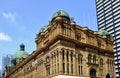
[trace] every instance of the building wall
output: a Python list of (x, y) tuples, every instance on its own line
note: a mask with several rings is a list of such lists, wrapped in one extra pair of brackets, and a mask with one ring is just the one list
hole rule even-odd
[(70, 22), (56, 18), (56, 19), (52, 24), (48, 25), (48, 29), (44, 32), (40, 32), (37, 37), (36, 39), (37, 49), (29, 56), (24, 60), (19, 62), (16, 66), (14, 70), (8, 70), (7, 73), (6, 77), (13, 78), (50, 78), (55, 77), (59, 75), (75, 76), (84, 77), (90, 77), (90, 73), (92, 70), (96, 72), (96, 76), (101, 78), (105, 78), (109, 72), (110, 68), (114, 77), (114, 72), (113, 45), (112, 39), (111, 39), (101, 36), (95, 32), (94, 32), (86, 27), (81, 27), (72, 22)]

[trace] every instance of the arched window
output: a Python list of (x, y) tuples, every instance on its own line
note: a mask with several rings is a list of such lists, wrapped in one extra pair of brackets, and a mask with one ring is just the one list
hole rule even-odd
[(71, 52), (71, 62), (73, 62), (73, 52)]
[(82, 55), (80, 54), (78, 54), (78, 64), (82, 64)]
[(92, 57), (92, 55), (90, 53), (88, 56), (88, 62), (91, 63)]
[(77, 40), (81, 40), (81, 34), (77, 33), (76, 38)]
[(101, 57), (100, 62), (100, 67), (103, 67), (103, 59)]
[(100, 40), (98, 40), (98, 47), (101, 47), (102, 44)]
[(46, 63), (50, 63), (50, 59), (48, 55), (46, 58)]
[(93, 59), (93, 63), (96, 63), (96, 56), (94, 54)]
[(95, 69), (91, 69), (90, 72), (90, 78), (96, 78), (96, 70)]
[(79, 75), (82, 75), (83, 73), (82, 60), (82, 55), (80, 54), (78, 54), (78, 69)]
[(100, 58), (100, 74), (103, 75), (103, 60), (104, 59)]

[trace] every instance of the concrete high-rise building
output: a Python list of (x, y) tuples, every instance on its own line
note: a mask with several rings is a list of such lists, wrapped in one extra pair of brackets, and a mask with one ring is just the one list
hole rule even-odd
[(113, 36), (114, 40), (114, 54), (116, 73), (116, 77), (119, 77), (120, 78), (120, 0), (95, 0), (96, 2), (97, 17), (98, 25), (98, 30), (104, 29), (105, 30), (109, 32), (109, 34), (111, 34)]

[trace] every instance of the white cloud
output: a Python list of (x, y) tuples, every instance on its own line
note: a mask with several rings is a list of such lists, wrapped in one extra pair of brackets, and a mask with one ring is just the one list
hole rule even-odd
[(10, 35), (9, 37), (7, 34), (6, 34), (2, 32), (0, 32), (0, 41), (11, 41)]
[(14, 23), (16, 23), (16, 14), (15, 13), (7, 12), (3, 12), (2, 14), (4, 18), (5, 18), (11, 22)]

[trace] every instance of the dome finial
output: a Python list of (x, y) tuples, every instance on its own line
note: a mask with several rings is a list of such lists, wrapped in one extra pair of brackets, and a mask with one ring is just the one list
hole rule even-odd
[(62, 10), (59, 10), (53, 14), (52, 21), (57, 17), (60, 17), (65, 18), (70, 21), (70, 19), (69, 15), (66, 11)]
[(22, 42), (22, 44), (20, 44), (20, 51), (25, 51), (25, 46)]

